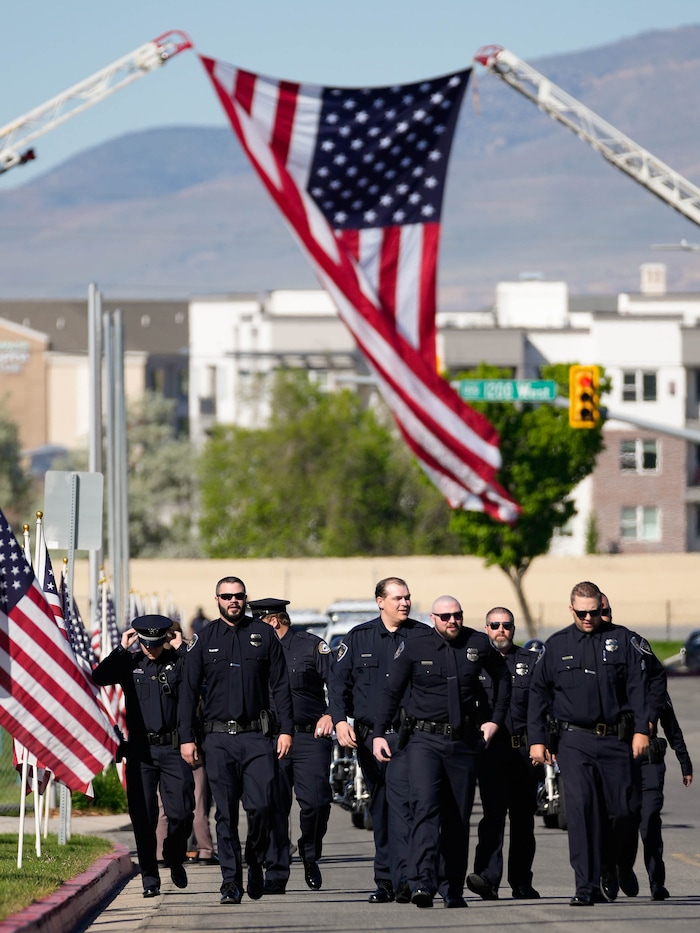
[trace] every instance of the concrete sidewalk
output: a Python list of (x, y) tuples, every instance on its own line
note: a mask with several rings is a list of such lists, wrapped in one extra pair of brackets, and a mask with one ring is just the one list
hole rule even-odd
[[(114, 845), (113, 851), (97, 860), (87, 871), (65, 883), (54, 893), (0, 922), (0, 933), (65, 933), (82, 928), (104, 903), (109, 899), (134, 876), (135, 866), (131, 856), (135, 846), (128, 814), (101, 816), (73, 815), (71, 827), (71, 835), (94, 835), (109, 839)], [(25, 822), (24, 853), (34, 851), (34, 819), (32, 814)], [(2, 816), (0, 820), (0, 833), (18, 834), (19, 818)], [(58, 818), (50, 818), (49, 833), (57, 833), (59, 828)]]

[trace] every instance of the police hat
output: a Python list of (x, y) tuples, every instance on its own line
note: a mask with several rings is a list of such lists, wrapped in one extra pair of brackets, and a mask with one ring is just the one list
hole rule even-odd
[(248, 602), (248, 606), (251, 608), (254, 618), (262, 619), (264, 617), (278, 612), (285, 611), (290, 602), (289, 600), (274, 598), (262, 598), (264, 599), (253, 600)]
[(140, 642), (150, 647), (155, 647), (163, 644), (166, 640), (167, 631), (171, 628), (173, 624), (172, 620), (162, 615), (153, 614), (138, 617), (132, 621), (131, 625), (138, 634)]

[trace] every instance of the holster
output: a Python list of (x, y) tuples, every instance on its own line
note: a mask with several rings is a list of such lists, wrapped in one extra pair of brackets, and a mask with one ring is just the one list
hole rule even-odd
[(632, 739), (634, 732), (634, 714), (631, 712), (625, 712), (620, 715), (618, 722), (618, 736), (621, 741), (631, 745)]
[(399, 750), (403, 750), (407, 745), (412, 734), (415, 728), (416, 718), (411, 716), (406, 715), (402, 719), (398, 733), (398, 739), (397, 746)]
[(547, 732), (548, 734), (547, 747), (550, 753), (557, 755), (559, 748), (559, 741), (560, 729), (558, 720), (550, 718), (547, 724)]
[(662, 763), (665, 756), (668, 743), (664, 738), (657, 736), (652, 736), (649, 740), (649, 744), (646, 755), (649, 763), (654, 764)]
[(260, 710), (259, 717), (260, 725), (262, 734), (268, 737), (272, 736), (274, 733), (274, 718), (269, 710)]

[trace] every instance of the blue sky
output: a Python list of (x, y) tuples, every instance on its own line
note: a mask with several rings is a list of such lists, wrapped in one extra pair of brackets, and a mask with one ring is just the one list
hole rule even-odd
[[(576, 3), (565, 0), (504, 0), (476, 3), (471, 0), (353, 0), (345, 5), (336, 0), (168, 0), (125, 0), (112, 4), (90, 0), (38, 0), (3, 4), (0, 63), (0, 127), (159, 35), (175, 28), (188, 33), (199, 52), (260, 73), (323, 84), (366, 85), (416, 80), (467, 66), (478, 47), (489, 44), (503, 45), (527, 61), (603, 45), (655, 29), (667, 29), (700, 22), (699, 0), (588, 0)], [(151, 73), (36, 141), (37, 162), (0, 176), (0, 190), (22, 184), (79, 151), (130, 131), (165, 125), (225, 125), (223, 114), (195, 54), (186, 51), (155, 73)]]

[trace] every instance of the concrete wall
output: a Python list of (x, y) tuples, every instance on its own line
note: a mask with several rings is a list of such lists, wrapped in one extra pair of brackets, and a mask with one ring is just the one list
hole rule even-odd
[[(467, 624), (482, 626), (485, 613), (497, 604), (512, 608), (518, 621), (522, 616), (510, 580), (499, 568), (485, 568), (481, 560), (471, 557), (385, 557), (367, 558), (299, 560), (136, 560), (131, 563), (131, 588), (146, 597), (157, 593), (161, 599), (170, 598), (182, 611), (187, 623), (200, 604), (207, 614), (216, 615), (214, 596), (216, 580), (231, 573), (244, 579), (250, 599), (270, 596), (291, 599), (291, 609), (321, 609), (337, 598), (372, 599), (377, 580), (394, 574), (406, 579), (412, 592), (414, 612), (429, 612), (433, 598), (449, 592), (463, 603)], [(700, 628), (700, 602), (697, 595), (700, 554), (657, 555), (659, 554), (536, 558), (523, 581), (533, 615), (539, 620), (542, 635), (570, 623), (568, 608), (571, 586), (583, 580), (592, 579), (609, 595), (616, 620), (650, 637), (684, 638), (691, 629)], [(87, 620), (87, 560), (76, 564), (75, 595), (83, 615)], [(527, 636), (522, 626), (517, 637), (524, 641)]]

